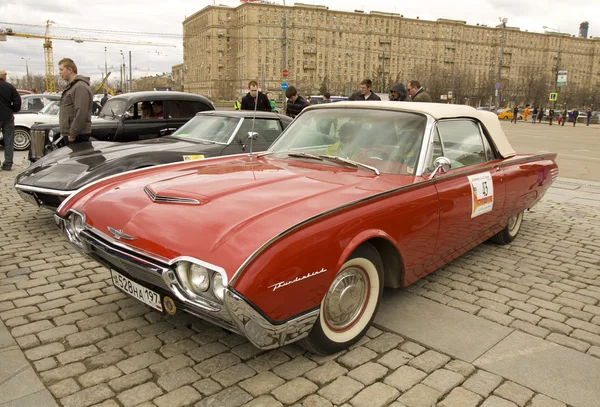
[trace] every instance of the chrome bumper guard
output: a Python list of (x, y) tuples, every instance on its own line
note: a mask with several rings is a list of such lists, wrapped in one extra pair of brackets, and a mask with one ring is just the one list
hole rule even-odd
[[(260, 349), (271, 349), (294, 342), (309, 334), (318, 316), (318, 309), (309, 312), (279, 324), (273, 324), (257, 311), (240, 295), (228, 289), (225, 290), (224, 303), (220, 304), (208, 299), (204, 299), (198, 296), (193, 299), (188, 297), (172, 269), (167, 265), (145, 259), (132, 252), (117, 247), (97, 237), (90, 230), (79, 234), (82, 248), (71, 242), (76, 249), (88, 257), (100, 263), (105, 266), (109, 265), (143, 283), (170, 293), (183, 305), (183, 310), (214, 324), (244, 336), (255, 346)], [(54, 217), (57, 227), (69, 238), (65, 230), (64, 219), (55, 213)]]

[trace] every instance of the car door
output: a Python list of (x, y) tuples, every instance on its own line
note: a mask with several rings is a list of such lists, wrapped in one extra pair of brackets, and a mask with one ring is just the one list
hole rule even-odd
[(161, 131), (161, 135), (168, 135), (173, 133), (196, 115), (196, 113), (208, 110), (213, 110), (212, 108), (200, 101), (186, 100), (164, 100), (165, 110), (165, 116), (167, 119), (165, 127)]
[[(166, 120), (161, 112), (157, 113), (162, 105), (162, 101), (158, 100), (145, 100), (131, 103), (127, 109), (127, 113), (123, 118), (123, 130), (114, 141), (127, 142), (143, 140), (161, 137), (163, 134), (162, 130), (166, 127)], [(146, 109), (147, 105), (150, 108)]]
[(428, 169), (433, 169), (433, 163), (437, 156), (442, 155), (450, 160), (451, 166), (447, 173), (436, 173), (435, 184), (439, 199), (440, 217), (440, 226), (435, 255), (439, 259), (454, 255), (466, 246), (479, 239), (499, 224), (503, 212), (506, 189), (501, 165), (502, 161), (492, 147), (480, 124), (473, 120), (465, 119), (439, 120), (434, 136), (433, 149)]

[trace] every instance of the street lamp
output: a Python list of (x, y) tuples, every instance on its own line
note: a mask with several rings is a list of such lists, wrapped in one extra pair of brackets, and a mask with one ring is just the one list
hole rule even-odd
[(23, 59), (25, 61), (26, 65), (27, 85), (30, 90), (31, 88), (31, 82), (28, 67), (28, 60), (32, 59), (31, 58), (27, 58), (21, 57), (21, 59)]
[[(559, 44), (556, 63), (556, 69), (554, 85), (552, 88), (553, 88), (557, 93), (559, 89), (558, 84), (558, 80), (560, 68), (561, 60), (561, 50), (562, 38), (559, 38)], [(548, 26), (543, 26), (544, 29), (553, 31), (560, 35), (561, 33), (560, 29), (553, 28)], [(552, 102), (553, 109), (555, 105), (555, 101)]]
[(499, 18), (502, 25), (501, 37), (500, 41), (499, 60), (495, 93), (496, 99), (496, 108), (499, 108), (502, 98), (500, 82), (501, 82), (501, 75), (503, 63), (503, 59), (505, 38), (505, 31), (507, 22), (507, 18)]
[(122, 59), (122, 64), (120, 68), (121, 75), (120, 76), (120, 89), (124, 91), (123, 87), (124, 87), (123, 77), (125, 73), (125, 67), (123, 51), (121, 49), (120, 52)]

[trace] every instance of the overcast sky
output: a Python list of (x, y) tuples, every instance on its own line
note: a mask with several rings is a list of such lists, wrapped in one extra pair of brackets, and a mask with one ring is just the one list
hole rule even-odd
[[(43, 34), (45, 21), (49, 19), (56, 23), (51, 30), (52, 35), (60, 36), (123, 40), (168, 44), (172, 47), (98, 43), (90, 42), (80, 43), (58, 40), (53, 41), (55, 64), (63, 57), (70, 57), (76, 61), (80, 73), (98, 80), (104, 70), (105, 58), (105, 46), (108, 70), (118, 77), (122, 50), (128, 67), (128, 51), (132, 52), (133, 76), (138, 77), (171, 71), (171, 66), (182, 62), (182, 23), (184, 19), (208, 5), (213, 4), (213, 0), (170, 0), (166, 1), (146, 0), (80, 0), (76, 3), (60, 2), (50, 5), (48, 0), (1, 0), (0, 5), (0, 28), (12, 28), (15, 32)], [(388, 1), (342, 0), (327, 0), (313, 1), (307, 0), (303, 3), (325, 5), (334, 10), (352, 11), (358, 9), (368, 12), (372, 10), (399, 13), (405, 17), (432, 20), (439, 18), (466, 20), (468, 24), (484, 24), (496, 26), (499, 17), (508, 17), (508, 25), (535, 32), (543, 32), (545, 25), (577, 36), (581, 21), (590, 21), (589, 35), (600, 37), (600, 0), (582, 0), (574, 2), (566, 2), (562, 0), (529, 1), (525, 0), (461, 0), (457, 1), (439, 0), (392, 0)], [(44, 74), (43, 40), (9, 37), (6, 42), (0, 42), (0, 68), (7, 70), (11, 75), (25, 75), (25, 61), (21, 58), (28, 58), (30, 74)], [(236, 6), (241, 4), (239, 0), (216, 0), (217, 4)], [(140, 32), (145, 34), (122, 34), (92, 30)], [(272, 0), (278, 4), (283, 4), (283, 0)], [(286, 5), (293, 5), (293, 1), (286, 0)]]

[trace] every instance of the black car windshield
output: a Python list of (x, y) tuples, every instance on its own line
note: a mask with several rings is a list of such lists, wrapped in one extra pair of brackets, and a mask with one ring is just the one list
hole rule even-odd
[(427, 120), (425, 116), (421, 114), (391, 110), (364, 108), (346, 108), (315, 109), (304, 112), (292, 123), (269, 149), (276, 157), (305, 160), (301, 154), (292, 153), (304, 153), (322, 157), (326, 163), (335, 162), (339, 164), (340, 160), (331, 160), (324, 156), (338, 157), (376, 168), (382, 173), (410, 175), (414, 174), (422, 147)]
[(122, 115), (125, 111), (127, 104), (127, 99), (120, 99), (114, 98), (108, 100), (103, 107), (99, 115), (101, 117), (105, 117), (105, 116), (109, 117)]
[(39, 113), (41, 114), (52, 115), (58, 115), (60, 110), (60, 101), (52, 101), (47, 104)]
[(222, 116), (200, 115), (194, 117), (171, 136), (183, 138), (187, 140), (206, 141), (227, 144), (234, 133), (240, 121), (239, 118), (226, 117)]

